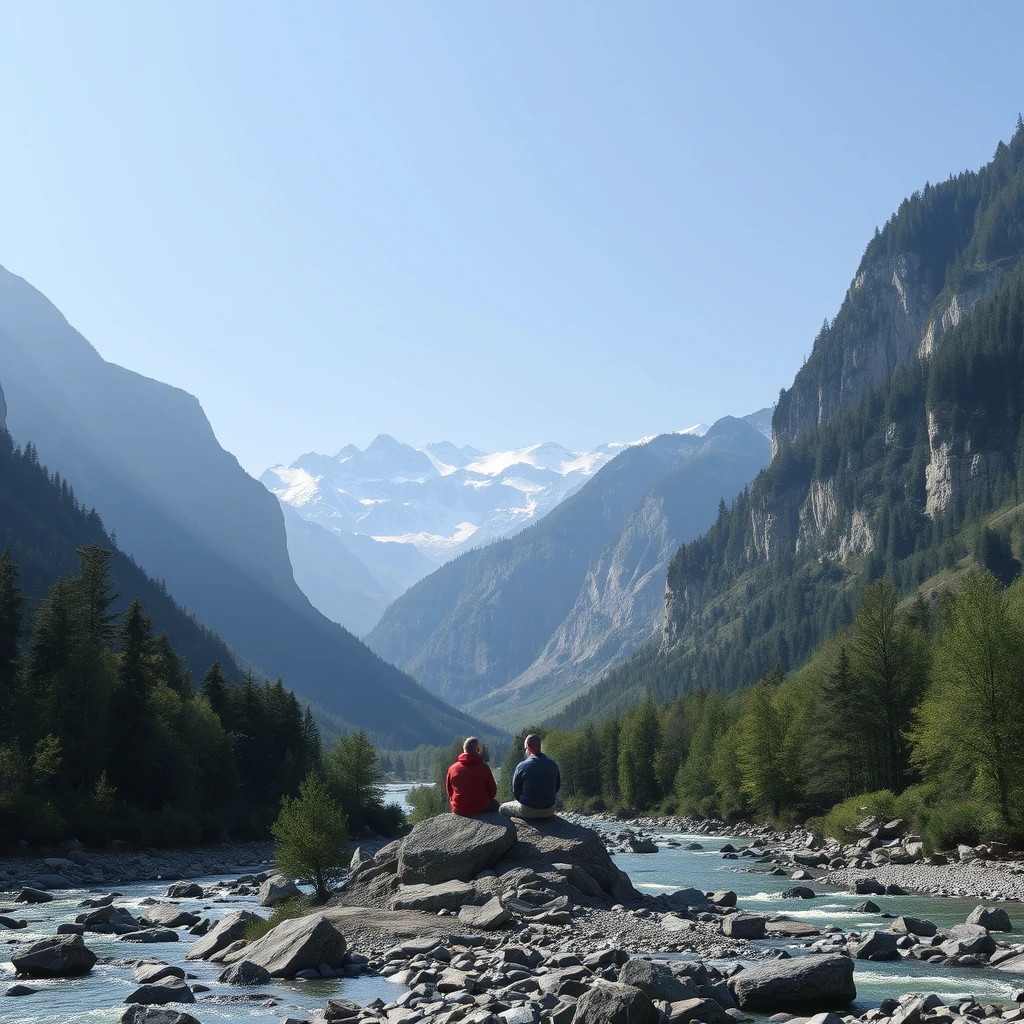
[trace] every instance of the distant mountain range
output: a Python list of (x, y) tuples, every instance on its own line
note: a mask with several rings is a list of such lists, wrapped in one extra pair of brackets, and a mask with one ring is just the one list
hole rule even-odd
[(451, 702), (508, 728), (541, 720), (587, 689), (603, 670), (629, 656), (661, 626), (666, 566), (680, 545), (713, 525), (722, 500), (734, 497), (771, 458), (766, 430), (772, 411), (763, 410), (743, 420), (726, 417), (711, 428), (658, 436), (625, 447), (548, 515), (516, 534), (461, 554), (412, 587), (390, 606), (366, 639), (372, 649), (417, 677), (426, 687)]
[[(429, 573), (464, 550), (485, 545), (538, 521), (581, 486), (631, 443), (608, 443), (586, 453), (572, 452), (553, 441), (490, 454), (444, 441), (416, 448), (381, 433), (364, 451), (350, 444), (333, 456), (308, 453), (287, 467), (279, 465), (267, 470), (260, 478), (267, 488), (302, 519), (325, 529), (329, 537), (319, 536), (291, 515), (285, 517), (290, 553), (297, 583), (321, 612), (360, 635), (372, 628), (388, 604)], [(679, 433), (699, 437), (708, 427), (698, 424)]]
[(197, 400), (189, 394), (105, 361), (39, 291), (0, 267), (0, 375), (6, 395), (6, 422), (15, 440), (36, 444), (40, 461), (66, 478), (82, 501), (97, 509), (107, 529), (116, 533), (118, 545), (156, 579), (164, 579), (171, 595), (248, 662), (333, 713), (342, 724), (367, 728), (385, 747), (406, 749), (422, 743), (447, 743), (453, 735), (482, 728), (371, 652), (350, 633), (318, 612), (294, 582), (280, 504), (221, 448)]

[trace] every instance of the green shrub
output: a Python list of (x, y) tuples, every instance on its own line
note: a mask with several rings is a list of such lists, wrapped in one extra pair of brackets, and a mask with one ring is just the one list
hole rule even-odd
[(926, 812), (922, 824), (922, 833), (929, 850), (950, 850), (960, 844), (975, 845), (984, 840), (1001, 840), (1007, 835), (1007, 830), (996, 809), (978, 800), (964, 800), (940, 806)]
[(852, 797), (836, 805), (825, 815), (807, 820), (807, 827), (839, 841), (848, 843), (857, 838), (857, 825), (869, 816), (875, 816), (884, 821), (892, 819), (896, 814), (897, 799), (891, 791), (884, 790)]
[(304, 916), (312, 911), (313, 905), (311, 898), (305, 894), (283, 902), (274, 907), (269, 918), (250, 922), (245, 928), (245, 938), (251, 942), (261, 938), (278, 925), (287, 920)]
[(409, 817), (410, 822), (416, 823), (445, 812), (449, 810), (446, 794), (443, 788), (436, 785), (432, 786), (427, 785), (417, 787), (407, 792), (406, 800), (414, 808)]

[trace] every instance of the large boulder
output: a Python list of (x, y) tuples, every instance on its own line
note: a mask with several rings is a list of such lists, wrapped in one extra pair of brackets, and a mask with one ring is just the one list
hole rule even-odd
[(184, 881), (180, 881), (172, 884), (167, 891), (166, 896), (171, 899), (192, 898), (197, 898), (202, 899), (204, 896), (204, 890), (200, 885), (194, 882)]
[(640, 899), (627, 874), (617, 868), (596, 831), (557, 816), (547, 819), (515, 819), (515, 827), (518, 839), (515, 845), (500, 863), (498, 870), (520, 867), (530, 868), (539, 873), (551, 872), (554, 865), (577, 865), (595, 882), (602, 892), (604, 901), (624, 902)]
[(153, 926), (160, 926), (166, 928), (175, 928), (196, 925), (200, 919), (198, 915), (184, 910), (180, 907), (171, 903), (159, 903), (146, 908), (139, 919), (142, 923)]
[(698, 992), (689, 979), (679, 979), (665, 964), (635, 957), (621, 967), (618, 977), (620, 983), (640, 989), (651, 999), (674, 1002), (692, 999), (698, 996)]
[(158, 982), (140, 986), (124, 999), (124, 1003), (148, 1005), (164, 1005), (170, 1003), (195, 1003), (195, 997), (191, 989), (184, 980), (170, 976)]
[(722, 924), (723, 934), (729, 937), (739, 939), (760, 939), (765, 937), (767, 918), (763, 915), (741, 911), (724, 917)]
[(853, 958), (863, 960), (878, 961), (893, 960), (899, 958), (897, 934), (891, 932), (873, 931), (866, 934), (863, 939), (849, 944), (848, 951)]
[(579, 998), (573, 1018), (573, 1024), (657, 1024), (658, 1013), (650, 999), (639, 989), (629, 985), (599, 981)]
[(925, 937), (935, 936), (937, 932), (937, 926), (932, 922), (905, 916), (901, 916), (895, 919), (891, 925), (889, 930), (898, 935), (913, 935)]
[(967, 918), (967, 924), (980, 926), (990, 931), (1011, 932), (1013, 927), (1005, 909), (986, 906), (977, 906)]
[(43, 903), (52, 901), (54, 898), (52, 894), (41, 889), (30, 887), (23, 887), (15, 898), (15, 902), (34, 903)]
[(399, 880), (406, 885), (418, 883), (432, 885), (453, 880), (469, 881), (481, 871), (493, 866), (516, 843), (516, 829), (510, 819), (496, 813), (470, 817), (444, 813), (417, 824), (402, 843), (398, 865)]
[(853, 960), (840, 955), (798, 957), (767, 963), (743, 970), (730, 979), (729, 986), (741, 1010), (801, 1013), (807, 1010), (845, 1007), (856, 998)]
[(463, 906), (458, 915), (460, 923), (475, 931), (491, 931), (502, 927), (510, 918), (508, 911), (503, 907), (499, 897), (495, 896), (481, 907), (473, 906)]
[(97, 957), (85, 944), (80, 934), (69, 934), (43, 939), (13, 954), (11, 958), (16, 973), (24, 977), (47, 978), (86, 975), (96, 963)]
[(280, 903), (300, 896), (301, 892), (294, 881), (280, 874), (275, 874), (263, 882), (259, 890), (258, 899), (259, 906), (272, 907)]
[(196, 1018), (189, 1014), (172, 1010), (135, 1004), (127, 1007), (122, 1013), (119, 1019), (120, 1024), (201, 1024)]
[(231, 965), (222, 972), (218, 979), (220, 983), (254, 987), (261, 987), (271, 983), (271, 975), (265, 968), (248, 960), (241, 960)]
[(251, 922), (261, 920), (258, 916), (248, 911), (237, 911), (228, 915), (194, 943), (186, 955), (187, 960), (208, 960), (234, 942), (244, 937), (245, 930)]
[(321, 914), (286, 920), (244, 949), (244, 959), (264, 968), (274, 977), (293, 978), (299, 971), (318, 968), (324, 964), (332, 968), (340, 968), (346, 951), (346, 941), (342, 933)]

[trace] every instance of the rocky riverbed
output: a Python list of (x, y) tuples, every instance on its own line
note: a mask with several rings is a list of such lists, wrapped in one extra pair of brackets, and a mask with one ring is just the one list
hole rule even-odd
[[(124, 909), (115, 897), (81, 909), (48, 945), (11, 938), (14, 962), (29, 966), (21, 983), (32, 988), (34, 964), (68, 964), (68, 973), (91, 970), (89, 947), (101, 942), (133, 943), (132, 932), (146, 931), (143, 957), (119, 961), (131, 969), (146, 1001), (129, 1003), (105, 1019), (142, 1024), (209, 1024), (231, 1006), (275, 1015), (267, 1020), (384, 1022), (392, 1024), (517, 1024), (740, 1020), (751, 1014), (807, 1015), (822, 1009), (844, 1014), (844, 1019), (914, 1024), (1024, 1019), (1020, 1008), (1007, 998), (972, 1000), (965, 995), (849, 1008), (865, 968), (905, 962), (929, 970), (959, 965), (966, 985), (986, 976), (1016, 977), (1014, 959), (1024, 953), (996, 913), (961, 927), (865, 911), (871, 926), (848, 928), (815, 925), (799, 912), (761, 912), (726, 888), (682, 888), (642, 881), (659, 876), (646, 867), (700, 846), (701, 863), (806, 890), (808, 907), (825, 901), (832, 875), (848, 870), (886, 890), (882, 872), (889, 868), (1000, 870), (986, 865), (871, 864), (875, 875), (865, 875), (857, 854), (831, 849), (817, 837), (755, 828), (716, 844), (709, 828), (672, 836), (648, 821), (588, 828), (580, 819), (514, 823), (495, 815), (469, 819), (446, 815), (421, 824), (402, 841), (354, 851), (349, 881), (331, 903), (300, 919), (285, 920), (261, 939), (247, 942), (245, 928), (259, 908), (294, 892), (289, 882), (260, 871), (204, 893), (203, 920), (186, 884)], [(294, 994), (296, 984), (335, 986), (364, 982), (371, 987), (328, 992), (315, 1009)], [(162, 931), (190, 942), (185, 960), (162, 954), (173, 946), (154, 944)], [(95, 871), (175, 869), (152, 858), (140, 868), (116, 864), (88, 866)], [(796, 855), (804, 851), (826, 862), (804, 865)], [(43, 883), (34, 866), (17, 880)], [(782, 891), (788, 908), (804, 900)], [(888, 995), (901, 996), (908, 985), (904, 979)], [(856, 860), (853, 867), (832, 864), (844, 856)], [(252, 909), (233, 909), (239, 899), (249, 899)], [(807, 876), (803, 886), (791, 885), (797, 872)], [(837, 1015), (815, 1024), (839, 1024)]]

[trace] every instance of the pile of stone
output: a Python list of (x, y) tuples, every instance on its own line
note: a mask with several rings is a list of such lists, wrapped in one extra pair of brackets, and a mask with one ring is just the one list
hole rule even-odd
[(366, 1007), (335, 999), (314, 1017), (315, 1021), (335, 1021), (440, 1024), (613, 1024), (655, 1024), (659, 1022), (721, 1024), (745, 1019), (745, 1011), (763, 1013), (817, 1007), (845, 1008), (855, 997), (852, 961), (844, 957), (810, 957), (779, 961), (750, 968), (722, 970), (694, 961), (661, 962), (632, 957), (621, 948), (607, 947), (585, 955), (552, 948), (557, 940), (535, 929), (528, 929), (513, 938), (477, 935), (453, 936), (439, 943), (406, 943), (382, 955), (381, 973), (408, 988), (403, 995), (389, 1005), (377, 1002)]

